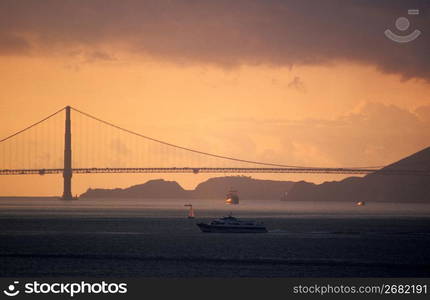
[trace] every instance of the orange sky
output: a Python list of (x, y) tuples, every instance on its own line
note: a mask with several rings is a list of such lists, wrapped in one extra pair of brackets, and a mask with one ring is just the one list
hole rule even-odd
[[(428, 146), (430, 138), (430, 85), (425, 76), (391, 72), (375, 63), (342, 57), (326, 63), (285, 64), (273, 62), (243, 62), (231, 65), (212, 61), (203, 57), (191, 63), (186, 60), (170, 59), (164, 55), (131, 51), (124, 41), (105, 40), (96, 44), (65, 46), (37, 42), (33, 32), (21, 33), (36, 45), (30, 53), (0, 53), (0, 75), (1, 79), (0, 102), (0, 138), (7, 136), (65, 106), (69, 105), (124, 127), (158, 139), (208, 152), (254, 160), (293, 165), (318, 166), (356, 166), (385, 165)], [(82, 193), (89, 187), (124, 187), (144, 182), (152, 177), (176, 180), (186, 188), (192, 188), (198, 183), (213, 175), (145, 175), (109, 174), (105, 175), (73, 175), (73, 193)], [(61, 195), (61, 175), (34, 176), (0, 176), (1, 195)], [(319, 182), (343, 178), (343, 176), (269, 174), (252, 177), (285, 180), (305, 180)], [(60, 117), (56, 122), (61, 130), (63, 125)], [(78, 133), (74, 132), (74, 138), (79, 139)]]

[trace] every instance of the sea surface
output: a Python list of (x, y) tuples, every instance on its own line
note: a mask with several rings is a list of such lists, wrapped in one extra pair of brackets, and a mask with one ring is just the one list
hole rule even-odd
[[(227, 205), (221, 200), (186, 200), (88, 199), (65, 201), (54, 198), (0, 198), (0, 277), (60, 276), (139, 277), (409, 277), (430, 277), (430, 204), (367, 203), (359, 208), (349, 201), (321, 203), (309, 202), (256, 201), (243, 201), (238, 205)], [(207, 222), (230, 213), (235, 216), (264, 222), (269, 231), (265, 234), (241, 234), (201, 233), (196, 222)], [(192, 202), (197, 217), (192, 220), (186, 218), (188, 208), (183, 205)]]

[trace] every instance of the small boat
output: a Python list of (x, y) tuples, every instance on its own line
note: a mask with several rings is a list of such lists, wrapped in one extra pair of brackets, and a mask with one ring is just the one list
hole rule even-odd
[(189, 210), (187, 218), (190, 219), (194, 219), (195, 217), (195, 216), (192, 204), (186, 204), (183, 206), (188, 207), (189, 207)]
[(363, 201), (357, 201), (356, 204), (356, 206), (364, 206), (365, 204), (365, 202)]
[(202, 232), (209, 233), (266, 233), (267, 231), (266, 227), (261, 223), (254, 221), (249, 220), (245, 221), (246, 220), (241, 220), (230, 215), (231, 216), (224, 217), (214, 220), (208, 224), (204, 223), (196, 223)]
[(225, 202), (228, 204), (239, 204), (239, 197), (236, 190), (231, 190), (227, 193)]

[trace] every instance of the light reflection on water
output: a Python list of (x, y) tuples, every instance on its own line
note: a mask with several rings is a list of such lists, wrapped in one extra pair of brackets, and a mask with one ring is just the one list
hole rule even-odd
[(66, 201), (55, 198), (0, 198), (0, 215), (64, 215), (89, 216), (93, 215), (132, 216), (152, 216), (175, 217), (186, 216), (188, 209), (184, 204), (192, 203), (197, 217), (209, 217), (230, 214), (244, 216), (275, 217), (287, 217), (336, 216), (361, 217), (365, 216), (390, 217), (396, 216), (417, 217), (430, 217), (430, 204), (424, 203), (396, 203), (366, 202), (366, 206), (356, 206), (352, 201), (336, 202), (314, 202), (310, 201), (300, 202), (264, 200), (241, 200), (239, 205), (231, 205), (225, 204), (224, 199), (209, 200), (191, 199), (85, 199)]

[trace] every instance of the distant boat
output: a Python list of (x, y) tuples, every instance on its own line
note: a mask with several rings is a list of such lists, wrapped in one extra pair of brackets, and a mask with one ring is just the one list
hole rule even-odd
[(187, 218), (190, 219), (194, 219), (195, 217), (195, 216), (192, 204), (186, 204), (183, 206), (189, 207), (189, 210)]
[(198, 223), (197, 225), (203, 233), (266, 233), (267, 231), (266, 227), (261, 223), (254, 221), (249, 221), (241, 220), (230, 215), (231, 216), (224, 217), (214, 220), (210, 224), (202, 223)]
[(231, 190), (227, 193), (225, 202), (228, 204), (239, 204), (239, 197), (236, 190)]
[(357, 201), (356, 204), (356, 206), (364, 206), (365, 204), (365, 202), (363, 201)]

